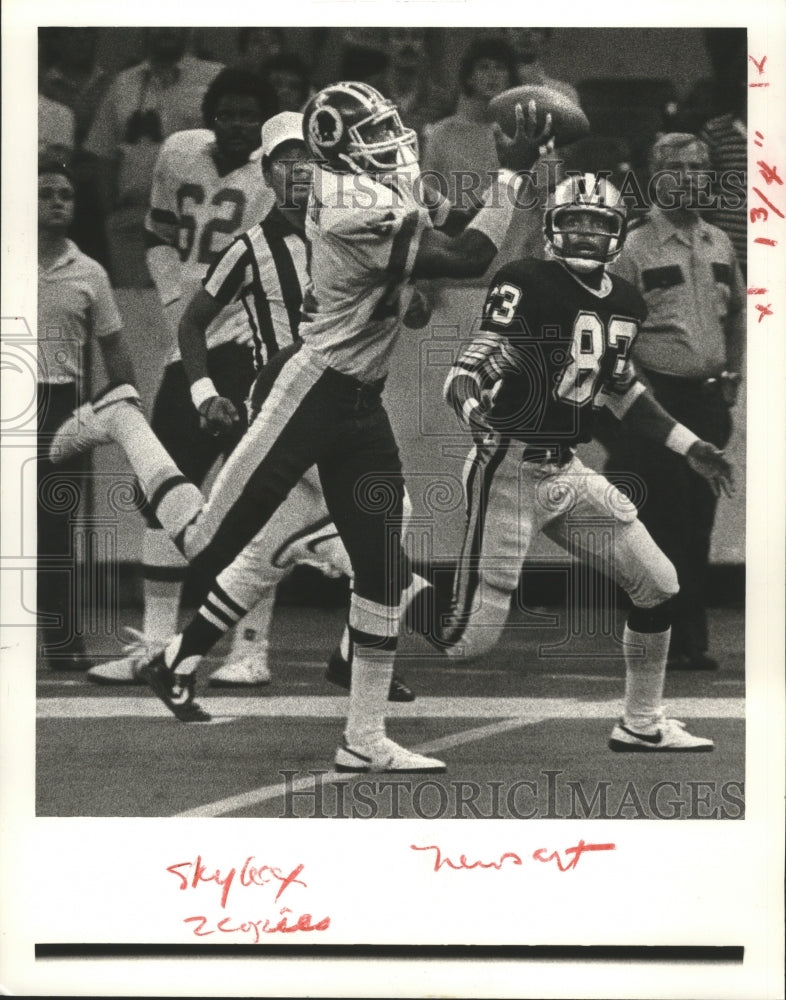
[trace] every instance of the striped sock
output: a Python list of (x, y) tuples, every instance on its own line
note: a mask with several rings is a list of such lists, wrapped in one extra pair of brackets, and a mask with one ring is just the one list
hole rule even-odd
[(167, 657), (167, 665), (182, 673), (182, 665), (186, 660), (197, 659), (189, 672), (196, 668), (198, 661), (212, 649), (227, 631), (231, 628), (246, 614), (246, 610), (229, 597), (217, 583), (213, 587), (197, 613), (179, 637), (180, 642), (171, 661)]

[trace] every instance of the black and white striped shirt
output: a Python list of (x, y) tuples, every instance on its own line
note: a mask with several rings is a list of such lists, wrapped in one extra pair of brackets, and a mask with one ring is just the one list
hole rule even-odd
[(262, 221), (238, 237), (213, 263), (203, 281), (204, 289), (224, 307), (237, 300), (242, 302), (253, 335), (254, 361), (258, 370), (279, 350), (297, 338), (304, 289), (307, 279), (307, 244), (303, 233), (295, 229), (275, 205)]

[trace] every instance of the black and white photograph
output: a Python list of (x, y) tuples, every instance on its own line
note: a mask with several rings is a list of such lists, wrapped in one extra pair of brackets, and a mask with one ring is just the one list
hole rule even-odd
[(784, 10), (765, 2), (700, 10), (700, 19), (613, 8), (595, 25), (576, 7), (555, 12), (565, 24), (524, 28), (525, 10), (472, 4), (297, 4), (256, 27), (267, 11), (142, 4), (121, 26), (96, 8), (9, 5), (4, 15), (2, 438), (2, 921), (20, 940), (0, 948), (0, 993), (27, 995), (198, 995), (781, 997), (783, 834), (784, 293), (786, 44)]

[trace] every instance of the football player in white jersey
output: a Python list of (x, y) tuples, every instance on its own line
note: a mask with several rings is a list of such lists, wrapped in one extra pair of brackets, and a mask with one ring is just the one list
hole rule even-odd
[[(273, 191), (264, 183), (260, 166), (260, 127), (276, 110), (276, 97), (270, 86), (245, 70), (225, 69), (216, 76), (204, 95), (202, 110), (205, 128), (176, 132), (163, 143), (156, 163), (146, 227), (148, 268), (155, 284), (172, 339), (163, 376), (153, 407), (150, 425), (187, 478), (200, 486), (217, 460), (228, 455), (245, 426), (242, 420), (233, 435), (215, 436), (200, 427), (200, 417), (193, 405), (176, 341), (180, 317), (214, 260), (238, 234), (263, 219), (274, 203)], [(168, 639), (176, 630), (180, 601), (187, 564), (146, 505), (142, 563), (144, 595), (143, 634), (152, 641)], [(220, 391), (244, 412), (242, 405), (254, 377), (251, 335), (242, 301), (237, 301), (222, 309), (207, 329), (208, 369)], [(263, 634), (269, 609), (261, 605), (247, 615), (241, 627), (235, 631), (229, 670), (244, 674), (254, 665), (257, 682), (270, 681), (263, 653), (255, 641)], [(128, 683), (138, 680), (138, 657), (130, 656), (93, 666), (87, 679), (99, 683)]]
[[(397, 108), (366, 83), (340, 83), (322, 89), (304, 111), (304, 136), (317, 161), (307, 224), (311, 245), (311, 282), (305, 298), (302, 342), (278, 352), (255, 384), (259, 413), (219, 474), (208, 502), (181, 474), (143, 420), (132, 387), (115, 387), (80, 410), (55, 438), (52, 456), (62, 458), (110, 439), (122, 445), (158, 517), (185, 557), (209, 577), (230, 563), (264, 526), (308, 468), (317, 465), (327, 506), (349, 554), (355, 580), (348, 621), (354, 647), (348, 717), (343, 742), (336, 752), (335, 767), (345, 771), (444, 771), (444, 762), (405, 749), (386, 737), (385, 712), (398, 634), (401, 596), (411, 583), (411, 572), (401, 547), (405, 487), (397, 447), (380, 395), (399, 328), (399, 297), (411, 277), (479, 277), (491, 263), (514, 215), (520, 179), (507, 168), (529, 169), (548, 134), (536, 133), (536, 109), (530, 104), (528, 117), (519, 109), (517, 135), (500, 145), (501, 170), (493, 179), (480, 212), (455, 239), (431, 227), (448, 215), (444, 204), (429, 210), (417, 196), (416, 136), (402, 125)], [(141, 670), (162, 701), (171, 706), (194, 702), (193, 657), (181, 656), (179, 637)]]
[[(266, 184), (275, 194), (275, 204), (261, 221), (235, 239), (211, 265), (200, 289), (187, 305), (177, 333), (183, 362), (191, 387), (191, 397), (208, 431), (217, 434), (232, 433), (241, 419), (233, 401), (220, 395), (208, 372), (207, 333), (224, 310), (241, 301), (252, 333), (254, 360), (258, 373), (278, 350), (298, 339), (308, 248), (304, 230), (313, 166), (302, 134), (303, 115), (286, 111), (268, 120), (262, 127), (262, 169)], [(212, 585), (199, 610), (182, 632), (180, 650), (190, 656), (203, 656), (254, 607), (256, 637), (251, 655), (230, 659), (210, 676), (210, 686), (233, 687), (269, 683), (270, 675), (267, 658), (276, 587), (295, 565), (312, 565), (330, 577), (351, 576), (350, 560), (327, 511), (315, 468), (309, 469), (266, 525)], [(346, 629), (340, 648), (331, 657), (326, 677), (340, 686), (350, 688), (351, 643)], [(415, 695), (399, 677), (393, 677), (389, 694), (390, 701), (413, 701)], [(177, 708), (182, 721), (193, 721), (193, 710)], [(156, 644), (144, 635), (140, 637), (140, 652)], [(254, 418), (253, 389), (249, 417)], [(235, 646), (248, 638), (236, 637)]]

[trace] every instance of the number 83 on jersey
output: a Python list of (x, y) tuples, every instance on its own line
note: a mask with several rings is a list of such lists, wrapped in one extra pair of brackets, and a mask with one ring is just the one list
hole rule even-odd
[[(612, 370), (604, 375), (604, 382), (628, 381), (630, 348), (637, 332), (637, 323), (627, 318), (612, 316), (606, 324), (596, 311), (580, 310), (574, 316), (569, 346), (565, 352), (563, 340), (552, 354), (552, 361), (562, 363), (556, 375), (553, 394), (556, 399), (579, 407), (594, 399), (601, 386), (602, 362), (609, 348), (614, 350), (615, 358)], [(523, 294), (521, 289), (508, 281), (493, 288), (487, 299), (484, 318), (499, 326), (509, 327), (517, 316), (523, 324), (524, 318), (517, 310)]]

